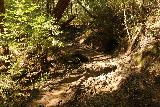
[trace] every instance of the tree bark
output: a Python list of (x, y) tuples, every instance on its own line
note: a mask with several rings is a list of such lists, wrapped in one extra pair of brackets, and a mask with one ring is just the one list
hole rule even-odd
[(4, 0), (0, 0), (0, 33), (4, 33), (4, 25), (1, 23), (3, 23), (4, 15), (2, 14), (6, 14), (5, 13)]
[(57, 20), (58, 23), (59, 21), (62, 17), (65, 10), (68, 6), (70, 2), (70, 0), (59, 0), (54, 10), (54, 15)]

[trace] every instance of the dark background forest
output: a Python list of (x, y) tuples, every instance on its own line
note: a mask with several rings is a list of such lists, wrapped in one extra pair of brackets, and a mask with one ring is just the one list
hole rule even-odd
[(160, 35), (160, 0), (0, 0), (0, 107), (160, 107)]

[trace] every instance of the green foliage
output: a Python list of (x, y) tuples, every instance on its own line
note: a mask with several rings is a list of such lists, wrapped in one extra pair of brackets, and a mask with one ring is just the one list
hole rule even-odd
[(22, 43), (26, 45), (27, 46), (34, 46), (38, 44), (45, 44), (48, 46), (51, 44), (53, 37), (50, 37), (48, 30), (51, 29), (56, 31), (53, 33), (61, 33), (59, 32), (58, 31), (58, 26), (52, 25), (53, 22), (54, 24), (54, 19), (51, 17), (45, 17), (47, 16), (43, 13), (42, 13), (40, 9), (41, 9), (40, 6), (35, 4), (30, 1), (24, 0), (20, 1), (16, 0), (8, 0), (8, 2), (6, 4), (7, 9), (6, 10), (5, 24), (6, 30), (5, 34), (0, 36), (1, 40), (0, 42), (13, 43)]
[[(49, 17), (45, 14), (43, 9), (44, 3), (40, 2), (41, 3), (35, 3), (31, 1), (33, 0), (6, 0), (5, 3), (5, 7), (6, 11), (4, 21), (5, 28), (5, 32), (2, 34), (0, 34), (0, 100), (2, 100), (2, 102), (0, 102), (0, 106), (7, 106), (11, 107), (16, 106), (22, 106), (21, 103), (26, 100), (28, 96), (30, 96), (29, 92), (23, 91), (21, 90), (29, 90), (33, 88), (32, 86), (25, 87), (20, 84), (20, 81), (25, 82), (29, 79), (26, 78), (22, 79), (29, 73), (27, 72), (32, 72), (32, 68), (38, 68), (35, 70), (39, 71), (39, 70), (43, 64), (39, 63), (44, 59), (38, 56), (43, 56), (44, 50), (51, 46), (61, 46), (64, 44), (63, 43), (55, 39), (54, 35), (58, 35), (60, 33), (58, 25), (54, 25), (55, 21), (54, 17), (49, 16)], [(32, 54), (36, 56), (31, 56), (29, 60), (27, 58), (29, 51), (33, 51), (36, 47), (38, 53), (34, 53)], [(26, 59), (28, 62), (26, 66), (23, 64), (26, 64), (25, 61)], [(10, 51), (6, 54), (6, 48)], [(40, 47), (44, 49), (43, 50), (38, 48)], [(32, 64), (36, 64), (33, 67)], [(40, 65), (40, 67), (36, 67)], [(51, 31), (53, 32), (48, 32)], [(36, 62), (31, 62), (34, 61)]]

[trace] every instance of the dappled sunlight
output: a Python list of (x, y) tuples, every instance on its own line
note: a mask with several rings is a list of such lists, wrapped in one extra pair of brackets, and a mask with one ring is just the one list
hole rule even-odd
[(108, 93), (106, 92), (110, 92), (110, 93), (120, 88), (120, 85), (124, 78), (124, 76), (119, 75), (118, 77), (117, 73), (113, 72), (112, 73), (104, 74), (101, 75), (96, 77), (89, 77), (83, 84), (87, 90), (86, 91), (91, 89), (95, 89), (93, 90), (95, 91), (93, 95), (96, 94), (103, 92)]

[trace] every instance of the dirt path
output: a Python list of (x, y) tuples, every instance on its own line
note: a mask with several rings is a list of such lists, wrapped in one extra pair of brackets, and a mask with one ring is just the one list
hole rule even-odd
[[(149, 105), (150, 102), (143, 102), (148, 98), (149, 98), (149, 101), (154, 102), (152, 98), (151, 97), (159, 99), (159, 95), (157, 98), (155, 94), (153, 93), (160, 92), (156, 91), (152, 93), (152, 90), (154, 90), (154, 87), (151, 80), (146, 76), (146, 77), (142, 74), (139, 73), (143, 71), (143, 67), (141, 63), (137, 62), (141, 60), (137, 56), (141, 56), (141, 52), (145, 51), (146, 46), (147, 46), (152, 42), (154, 41), (148, 37), (145, 38), (140, 41), (143, 46), (136, 50), (138, 51), (125, 54), (118, 54), (120, 55), (114, 57), (110, 55), (107, 55), (97, 52), (82, 45), (76, 44), (66, 46), (61, 50), (67, 53), (72, 53), (78, 50), (79, 51), (84, 55), (88, 57), (89, 58), (89, 62), (81, 64), (75, 68), (73, 67), (65, 68), (65, 70), (61, 67), (57, 69), (53, 68), (52, 69), (57, 72), (62, 72), (63, 75), (61, 77), (57, 76), (54, 78), (52, 78), (48, 81), (46, 83), (43, 87), (43, 89), (49, 87), (47, 91), (40, 92), (39, 96), (31, 102), (29, 103), (27, 107), (58, 107), (77, 97), (81, 96), (82, 91), (83, 89), (83, 94), (85, 94), (91, 97), (97, 94), (102, 93), (104, 92), (109, 94), (110, 93), (115, 92), (119, 89), (124, 88), (124, 90), (118, 90), (118, 95), (120, 92), (120, 96), (116, 96), (120, 102), (121, 99), (125, 106), (126, 103), (132, 107), (136, 107), (136, 102), (138, 102), (138, 104), (143, 103), (141, 102), (145, 103)], [(138, 80), (135, 75), (129, 79), (127, 83), (127, 87), (123, 84), (129, 76), (134, 74), (135, 72), (138, 73)], [(114, 99), (113, 104), (118, 102), (114, 95), (108, 96), (109, 101), (110, 99)], [(152, 94), (154, 95), (150, 97), (148, 97), (148, 96), (148, 93), (152, 95)], [(150, 25), (147, 24), (147, 27), (150, 28)], [(123, 98), (123, 94), (125, 94), (125, 98)], [(135, 104), (130, 105), (130, 102)], [(122, 105), (117, 105), (121, 107), (123, 107)], [(156, 25), (159, 27), (159, 24)], [(150, 20), (152, 19), (154, 18), (150, 18)], [(88, 93), (92, 93), (92, 95), (90, 94)], [(74, 101), (78, 101), (78, 97), (77, 100)], [(120, 86), (124, 85), (123, 87)], [(158, 87), (157, 90), (159, 89)]]
[[(37, 98), (32, 101), (27, 107), (35, 107), (44, 105), (42, 106), (46, 107), (58, 107), (58, 105), (62, 105), (68, 101), (72, 99), (76, 92), (77, 88), (79, 85), (84, 86), (89, 88), (87, 89), (91, 89), (94, 87), (97, 93), (104, 91), (112, 92), (113, 91), (117, 89), (121, 83), (125, 77), (120, 71), (120, 66), (117, 70), (118, 65), (119, 67), (120, 62), (125, 62), (122, 60), (129, 60), (126, 58), (127, 59), (121, 58), (112, 58), (108, 55), (94, 53), (93, 52), (91, 56), (91, 51), (81, 50), (83, 54), (84, 54), (89, 57), (90, 55), (90, 61), (87, 63), (82, 64), (82, 65), (75, 69), (69, 69), (71, 70), (65, 74), (62, 78), (56, 79), (53, 78), (44, 85), (43, 88), (45, 88), (49, 87), (47, 91), (40, 92), (40, 93)], [(105, 86), (101, 85), (105, 83), (106, 84)], [(124, 75), (128, 75), (127, 73)]]

